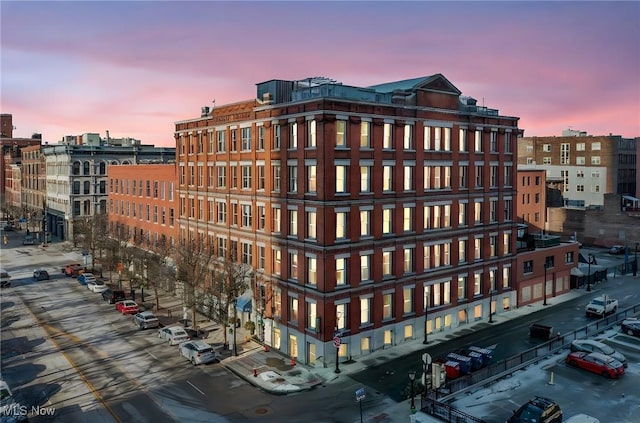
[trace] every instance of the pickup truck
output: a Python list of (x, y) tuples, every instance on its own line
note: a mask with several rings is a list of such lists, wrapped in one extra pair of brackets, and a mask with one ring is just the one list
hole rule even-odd
[(615, 313), (618, 307), (618, 300), (609, 297), (605, 295), (604, 296), (594, 297), (585, 309), (587, 318), (592, 316), (601, 318), (608, 314)]

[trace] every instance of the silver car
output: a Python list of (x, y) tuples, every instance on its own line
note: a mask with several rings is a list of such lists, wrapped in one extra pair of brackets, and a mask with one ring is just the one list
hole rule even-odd
[(585, 352), (590, 353), (595, 352), (600, 353), (604, 355), (609, 356), (622, 363), (625, 368), (628, 366), (628, 362), (625, 356), (612, 348), (606, 344), (598, 341), (592, 340), (574, 340), (571, 344), (570, 348), (572, 352)]
[(212, 346), (201, 340), (193, 340), (191, 341), (184, 342), (179, 345), (179, 351), (180, 355), (188, 359), (194, 366), (200, 364), (205, 364), (218, 361), (217, 355)]
[(159, 327), (159, 319), (150, 311), (146, 311), (138, 313), (134, 317), (134, 323), (141, 329), (155, 328)]
[(186, 331), (180, 326), (174, 326), (170, 327), (165, 327), (159, 330), (158, 337), (168, 341), (169, 345), (177, 345), (182, 342), (190, 340), (190, 338)]

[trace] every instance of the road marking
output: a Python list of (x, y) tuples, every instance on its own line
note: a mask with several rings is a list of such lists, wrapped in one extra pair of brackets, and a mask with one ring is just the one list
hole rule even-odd
[(157, 360), (158, 360), (158, 358), (152, 354), (152, 353), (147, 350), (144, 351), (153, 358)]
[(205, 396), (205, 393), (199, 389), (189, 381), (187, 379), (187, 383), (201, 394), (204, 396)]
[(47, 324), (40, 322), (36, 316), (30, 311), (29, 306), (27, 308), (37, 322), (45, 331), (51, 341), (76, 372), (94, 396), (104, 407), (117, 423), (123, 423), (116, 414), (106, 402), (87, 378), (70, 357), (66, 354), (52, 334), (51, 331), (55, 332), (59, 335), (65, 335), (69, 338), (74, 339), (72, 338), (79, 339), (72, 335), (62, 332)]

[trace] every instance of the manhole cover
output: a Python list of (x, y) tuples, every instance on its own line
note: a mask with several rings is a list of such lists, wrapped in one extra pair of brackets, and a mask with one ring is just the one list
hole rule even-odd
[(259, 408), (255, 410), (255, 412), (256, 414), (261, 415), (267, 414), (269, 410), (265, 408)]

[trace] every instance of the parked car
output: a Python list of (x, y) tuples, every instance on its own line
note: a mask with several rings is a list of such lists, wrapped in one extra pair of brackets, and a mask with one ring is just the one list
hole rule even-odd
[(565, 362), (570, 365), (574, 366), (611, 378), (616, 378), (624, 374), (624, 367), (622, 363), (609, 356), (596, 352), (589, 353), (585, 352), (572, 352), (566, 357)]
[(194, 365), (205, 364), (218, 361), (217, 355), (211, 345), (201, 340), (194, 340), (181, 343), (178, 348), (180, 355), (186, 358)]
[(71, 263), (73, 264), (69, 264), (62, 269), (62, 273), (63, 273), (67, 276), (72, 277), (76, 277), (80, 274), (84, 272), (84, 266), (78, 263)]
[(621, 324), (621, 328), (622, 332), (633, 336), (640, 337), (640, 319), (636, 318), (629, 318), (624, 320)]
[(107, 301), (110, 304), (114, 304), (119, 301), (125, 300), (126, 296), (124, 290), (112, 290), (108, 287), (106, 290), (102, 292), (102, 295), (103, 301)]
[(9, 274), (8, 273), (4, 271), (0, 271), (0, 287), (10, 287), (11, 285), (11, 281), (10, 283), (11, 278)]
[(129, 300), (122, 300), (124, 301), (119, 301), (115, 303), (115, 309), (123, 314), (137, 314), (139, 311), (139, 307), (135, 301)]
[(4, 231), (15, 231), (15, 227), (11, 225), (5, 225), (4, 227)]
[(91, 281), (87, 282), (87, 288), (91, 291), (95, 293), (100, 293), (105, 291), (109, 289), (109, 287), (101, 280), (96, 280), (98, 279)]
[(625, 247), (621, 245), (615, 245), (611, 247), (609, 251), (609, 254), (615, 255), (624, 254), (625, 252)]
[(23, 240), (23, 245), (33, 245), (37, 244), (37, 241), (35, 237), (31, 235), (26, 235)]
[(139, 313), (134, 316), (134, 323), (141, 329), (155, 328), (159, 327), (159, 321), (157, 317), (150, 311), (145, 311)]
[(625, 356), (618, 352), (608, 345), (598, 341), (592, 340), (574, 340), (571, 344), (570, 348), (572, 352), (588, 352), (586, 353), (597, 352), (609, 356), (621, 362), (625, 368), (628, 367), (628, 362)]
[(49, 280), (51, 278), (46, 270), (37, 270), (33, 272), (33, 279), (37, 281), (45, 280)]
[(96, 282), (96, 277), (91, 273), (83, 273), (79, 275), (78, 275), (77, 279), (80, 284), (83, 285), (89, 285), (87, 284), (92, 283)]
[(507, 420), (507, 423), (528, 423), (532, 422), (541, 423), (561, 423), (563, 419), (563, 412), (556, 402), (548, 398), (536, 396), (523, 405), (517, 410), (515, 410), (513, 415)]
[(28, 420), (26, 412), (21, 412), (27, 408), (15, 401), (15, 399), (6, 381), (0, 380), (0, 416), (2, 416), (1, 422), (27, 422)]
[(158, 333), (158, 337), (168, 341), (169, 345), (177, 345), (183, 342), (190, 340), (189, 336), (183, 328), (179, 326), (172, 326), (160, 329)]

